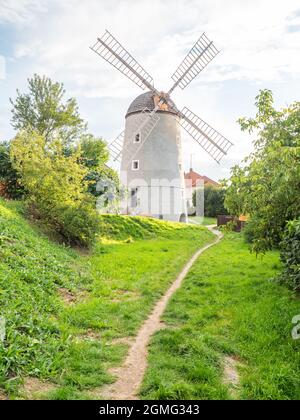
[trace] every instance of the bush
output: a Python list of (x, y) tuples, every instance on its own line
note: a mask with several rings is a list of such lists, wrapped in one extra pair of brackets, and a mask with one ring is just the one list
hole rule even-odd
[(252, 218), (246, 223), (243, 233), (244, 237), (246, 242), (247, 243), (252, 245), (254, 242), (256, 238), (256, 231), (257, 223), (256, 219)]
[(263, 253), (273, 248), (277, 248), (282, 240), (287, 222), (297, 219), (300, 213), (300, 196), (299, 192), (300, 178), (300, 135), (300, 102), (296, 102), (279, 111), (274, 108), (274, 101), (272, 92), (263, 89), (256, 99), (257, 113), (255, 118), (248, 119), (244, 118), (239, 121), (243, 131), (256, 132), (257, 137), (254, 143), (254, 152), (245, 158), (241, 165), (237, 165), (232, 168), (230, 180), (228, 181), (225, 204), (229, 212), (236, 216), (243, 214), (249, 216), (257, 222), (252, 225), (252, 249), (257, 253)]
[[(227, 215), (228, 213), (224, 206), (225, 194), (226, 193), (225, 189), (211, 185), (204, 186), (204, 213), (205, 217), (210, 217), (214, 218), (220, 215)], [(199, 199), (196, 195), (203, 192), (200, 190), (196, 190), (193, 195), (193, 206), (196, 207), (196, 200)]]
[(63, 237), (64, 241), (71, 245), (90, 246), (95, 240), (100, 227), (98, 221), (95, 201), (88, 192), (88, 184), (84, 180), (88, 170), (79, 163), (80, 149), (69, 156), (65, 156), (62, 141), (56, 140), (47, 143), (44, 137), (32, 132), (22, 132), (12, 141), (11, 150), (11, 155), (14, 166), (20, 175), (23, 184), (28, 192), (28, 202), (31, 215), (41, 220), (43, 224)]
[(19, 199), (23, 197), (24, 193), (24, 189), (20, 183), (20, 178), (16, 170), (13, 168), (10, 157), (10, 142), (3, 142), (0, 146), (0, 195), (6, 198)]
[(297, 291), (300, 291), (300, 217), (299, 219), (288, 223), (288, 224), (283, 241), (281, 243), (281, 260), (284, 266), (284, 268), (279, 280), (283, 283), (287, 285)]
[(61, 217), (62, 229), (60, 233), (66, 240), (69, 244), (82, 246), (89, 247), (93, 245), (96, 235), (99, 231), (99, 225), (100, 219), (98, 215), (95, 211), (91, 203), (81, 203), (77, 206), (67, 207), (61, 210)]

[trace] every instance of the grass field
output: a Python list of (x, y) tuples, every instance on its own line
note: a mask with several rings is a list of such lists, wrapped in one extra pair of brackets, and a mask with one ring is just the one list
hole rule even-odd
[[(51, 241), (35, 227), (23, 218), (21, 204), (0, 201), (0, 316), (6, 319), (6, 339), (0, 346), (0, 397), (20, 398), (79, 399), (101, 398), (101, 386), (115, 381), (108, 368), (120, 365), (126, 356), (130, 337), (134, 336), (154, 305), (195, 250), (214, 239), (212, 234), (202, 227), (175, 224), (140, 218), (105, 216), (100, 219), (102, 235), (93, 251), (84, 253), (66, 248)], [(170, 303), (164, 317), (166, 328), (155, 335), (150, 348), (149, 367), (141, 391), (141, 398), (164, 399), (300, 399), (300, 342), (291, 339), (292, 318), (300, 313), (300, 300), (285, 288), (269, 280), (280, 270), (278, 253), (269, 253), (262, 259), (250, 254), (240, 235), (228, 234), (222, 242), (201, 256)], [(226, 356), (235, 361), (241, 382), (234, 387), (224, 382), (223, 373)]]
[[(248, 248), (239, 234), (229, 234), (221, 243), (204, 254), (198, 261), (187, 277), (182, 288), (177, 292), (170, 303), (163, 319), (167, 328), (154, 335), (150, 349), (149, 366), (141, 392), (141, 398), (160, 399), (232, 399), (276, 400), (281, 399), (300, 400), (300, 342), (292, 340), (292, 318), (300, 312), (300, 299), (281, 286), (269, 280), (277, 274), (280, 266), (277, 253), (270, 253), (262, 259), (250, 254)], [(229, 356), (235, 363), (240, 376), (240, 385), (225, 384), (223, 379), (224, 359)]]
[(206, 217), (192, 216), (194, 217), (189, 217), (190, 220), (204, 226), (215, 225), (217, 225), (217, 219), (215, 218)]
[[(36, 228), (24, 220), (21, 214), (22, 208), (19, 204), (0, 202), (0, 316), (5, 317), (7, 322), (6, 339), (0, 346), (0, 386), (10, 398), (36, 398), (42, 395), (54, 399), (72, 399), (91, 398), (89, 392), (103, 384), (112, 382), (113, 378), (107, 371), (109, 367), (120, 364), (127, 352), (128, 345), (124, 339), (134, 335), (156, 301), (160, 297), (195, 250), (212, 240), (214, 235), (200, 227), (168, 223), (139, 218), (123, 218), (116, 216), (101, 217), (102, 237), (91, 254), (81, 254), (52, 242)], [(30, 396), (22, 384), (32, 377), (47, 381), (47, 385), (31, 387)]]

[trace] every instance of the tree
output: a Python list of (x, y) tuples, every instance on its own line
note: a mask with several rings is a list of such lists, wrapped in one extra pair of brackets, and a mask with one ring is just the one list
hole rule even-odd
[(24, 131), (17, 135), (11, 144), (11, 159), (14, 167), (20, 175), (22, 184), (28, 192), (27, 204), (31, 214), (41, 219), (43, 223), (61, 235), (67, 243), (88, 246), (93, 243), (99, 230), (99, 222), (94, 201), (87, 191), (87, 184), (84, 180), (87, 174), (87, 169), (79, 163), (80, 157), (80, 148), (69, 156), (65, 155), (62, 143), (59, 139), (48, 140), (46, 148), (46, 139), (36, 132)]
[(101, 138), (94, 137), (91, 133), (82, 135), (80, 140), (81, 156), (81, 161), (84, 166), (93, 171), (97, 171), (102, 170), (105, 165), (108, 161), (109, 157), (109, 154), (106, 142)]
[(24, 193), (24, 189), (20, 183), (18, 173), (13, 167), (11, 163), (10, 156), (10, 142), (4, 142), (0, 144), (0, 179), (2, 194), (9, 198), (15, 199), (19, 199), (23, 197)]
[(110, 180), (114, 182), (117, 190), (120, 190), (120, 183), (118, 175), (114, 170), (107, 166), (107, 163), (109, 158), (109, 154), (106, 142), (101, 138), (97, 138), (90, 134), (83, 134), (79, 142), (80, 152), (80, 162), (89, 170), (85, 178), (89, 185), (88, 190), (94, 197), (100, 197), (103, 193), (103, 189), (97, 187), (100, 181)]
[(257, 114), (254, 119), (241, 118), (239, 122), (243, 131), (257, 132), (257, 138), (254, 143), (254, 152), (244, 160), (243, 165), (234, 167), (228, 185), (225, 201), (225, 205), (229, 212), (237, 216), (242, 213), (249, 215), (253, 241), (253, 250), (257, 252), (264, 252), (280, 244), (288, 221), (298, 218), (300, 213), (300, 103), (296, 102), (290, 106), (279, 111), (274, 110), (272, 91), (264, 90), (256, 97)]
[(78, 139), (85, 130), (86, 125), (79, 115), (77, 101), (73, 98), (64, 101), (65, 91), (62, 83), (55, 83), (49, 78), (35, 74), (32, 79), (28, 79), (29, 89), (29, 93), (21, 94), (17, 89), (17, 97), (15, 101), (10, 99), (12, 106), (13, 104), (11, 125), (17, 130), (24, 130), (29, 129), (37, 133), (45, 138), (47, 142), (55, 138), (60, 138), (66, 144), (70, 144), (74, 139)]
[(298, 220), (292, 221), (288, 223), (284, 236), (282, 243), (280, 244), (281, 252), (281, 260), (283, 264), (283, 271), (279, 277), (279, 281), (287, 285), (296, 291), (300, 291), (300, 217)]
[[(204, 188), (204, 215), (207, 217), (216, 217), (219, 215), (224, 215), (228, 213), (224, 206), (225, 193), (225, 189), (221, 187), (216, 187), (212, 185), (206, 185)], [(198, 190), (193, 193), (193, 206), (196, 207), (197, 194)]]

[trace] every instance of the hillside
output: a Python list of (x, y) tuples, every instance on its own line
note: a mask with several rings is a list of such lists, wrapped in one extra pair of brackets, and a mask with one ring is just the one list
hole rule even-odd
[[(0, 199), (0, 316), (6, 318), (6, 339), (0, 349), (0, 386), (10, 395), (20, 396), (24, 378), (33, 377), (51, 381), (64, 390), (57, 393), (56, 398), (75, 397), (78, 392), (111, 380), (110, 376), (106, 373), (103, 364), (114, 363), (124, 356), (125, 346), (106, 347), (104, 355), (99, 343), (78, 343), (78, 336), (102, 332), (108, 341), (125, 335), (133, 335), (150, 310), (157, 297), (163, 293), (192, 253), (204, 243), (211, 240), (212, 235), (202, 228), (139, 218), (127, 218), (116, 216), (103, 216), (100, 221), (104, 238), (89, 255), (84, 255), (52, 241), (36, 227), (29, 223), (22, 215), (22, 206), (17, 203), (7, 203)], [(85, 363), (84, 369), (80, 363)], [(97, 362), (100, 366), (97, 372)]]
[(192, 236), (199, 233), (199, 228), (192, 225), (188, 225), (180, 223), (175, 223), (166, 221), (162, 221), (155, 219), (140, 217), (121, 216), (115, 215), (106, 215), (100, 217), (101, 228), (102, 236), (105, 237), (123, 240), (130, 238), (137, 239), (151, 239), (159, 237), (169, 239), (180, 239), (186, 237), (187, 234)]
[[(66, 288), (71, 290), (87, 286), (92, 280), (88, 272), (80, 262), (80, 259), (76, 253), (64, 247), (51, 242), (42, 234), (23, 219), (17, 211), (21, 209), (14, 204), (7, 204), (0, 200), (0, 315), (6, 319), (6, 336), (5, 345), (0, 347), (0, 385), (8, 377), (18, 378), (19, 374), (47, 376), (55, 371), (56, 367), (53, 363), (53, 354), (58, 354), (64, 344), (55, 317), (62, 308), (62, 304), (57, 293), (58, 288)], [(15, 381), (10, 381), (9, 386), (16, 386)]]

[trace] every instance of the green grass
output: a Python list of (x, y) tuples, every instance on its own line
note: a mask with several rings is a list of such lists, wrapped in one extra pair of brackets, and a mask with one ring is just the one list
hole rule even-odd
[(102, 236), (119, 240), (125, 240), (129, 238), (138, 239), (148, 239), (161, 237), (167, 239), (175, 239), (175, 240), (187, 238), (187, 234), (192, 239), (193, 235), (198, 231), (194, 231), (194, 226), (184, 225), (186, 224), (163, 221), (155, 219), (139, 217), (135, 217), (111, 215), (105, 215), (100, 218)]
[[(23, 378), (32, 376), (55, 383), (57, 388), (46, 397), (53, 399), (83, 399), (88, 397), (88, 392), (114, 379), (107, 371), (109, 367), (120, 364), (125, 357), (128, 346), (114, 343), (112, 339), (134, 335), (156, 301), (164, 292), (194, 251), (213, 239), (212, 234), (200, 227), (182, 225), (140, 218), (127, 218), (116, 216), (103, 216), (100, 221), (102, 228), (103, 238), (89, 255), (81, 254), (51, 241), (35, 227), (26, 221), (22, 215), (22, 206), (17, 203), (8, 203), (0, 200), (0, 316), (6, 317), (7, 325), (6, 339), (0, 346), (0, 386), (13, 398), (22, 396), (19, 392)], [(78, 299), (72, 306), (63, 302), (58, 293), (61, 288), (68, 290)]]
[[(101, 216), (102, 237), (91, 254), (82, 254), (51, 241), (37, 228), (23, 218), (21, 204), (0, 201), (0, 315), (7, 319), (7, 337), (0, 347), (0, 387), (12, 398), (22, 398), (21, 385), (25, 377), (34, 377), (54, 383), (56, 388), (43, 396), (49, 399), (86, 399), (98, 395), (95, 391), (104, 384), (115, 381), (108, 371), (109, 367), (121, 365), (129, 346), (113, 341), (120, 338), (134, 336), (158, 299), (165, 291), (194, 251), (213, 239), (209, 232), (200, 227), (175, 224), (148, 219), (113, 216)], [(169, 305), (164, 317), (167, 327), (154, 336), (150, 350), (149, 366), (141, 392), (142, 398), (163, 399), (233, 399), (232, 390), (222, 383), (222, 365), (225, 355), (233, 356), (238, 360), (241, 383), (235, 397), (242, 399), (300, 399), (300, 342), (291, 340), (292, 318), (300, 312), (300, 300), (285, 288), (268, 280), (276, 275), (280, 267), (277, 253), (270, 253), (262, 259), (250, 254), (240, 235), (229, 234), (220, 244), (202, 255)], [(58, 291), (62, 288), (71, 292), (77, 300), (73, 305), (63, 302)]]
[(216, 218), (206, 217), (192, 216), (194, 217), (189, 217), (190, 220), (204, 226), (215, 225), (217, 225), (217, 220)]
[[(270, 253), (262, 259), (250, 254), (240, 235), (230, 233), (221, 243), (204, 254), (200, 258), (187, 277), (182, 287), (174, 296), (167, 309), (164, 318), (167, 328), (155, 334), (150, 348), (149, 367), (141, 391), (141, 398), (160, 399), (217, 399), (294, 400), (300, 400), (300, 342), (291, 339), (292, 317), (300, 313), (300, 300), (285, 288), (269, 280), (277, 274), (280, 267), (277, 253)], [(223, 383), (223, 362), (226, 355), (232, 356), (239, 361), (240, 386), (236, 392)]]

